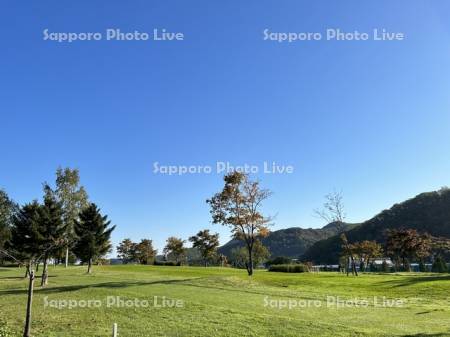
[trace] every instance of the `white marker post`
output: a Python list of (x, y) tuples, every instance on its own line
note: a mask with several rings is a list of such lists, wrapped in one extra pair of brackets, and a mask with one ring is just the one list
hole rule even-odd
[(117, 323), (114, 323), (113, 326), (113, 333), (112, 337), (117, 337), (118, 335), (118, 330)]

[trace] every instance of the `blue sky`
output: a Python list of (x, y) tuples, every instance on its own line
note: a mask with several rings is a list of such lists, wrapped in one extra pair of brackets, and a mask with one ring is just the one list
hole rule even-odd
[[(210, 228), (221, 233), (223, 243), (228, 239), (228, 230), (211, 224), (206, 199), (221, 188), (223, 178), (218, 174), (174, 176), (157, 175), (152, 172), (154, 162), (169, 165), (214, 165), (218, 161), (228, 161), (235, 165), (250, 164), (261, 166), (263, 161), (295, 166), (291, 175), (257, 175), (263, 185), (275, 193), (263, 208), (267, 214), (276, 215), (274, 229), (296, 226), (319, 227), (324, 223), (313, 216), (313, 210), (322, 204), (324, 195), (335, 188), (343, 191), (349, 221), (357, 222), (367, 219), (396, 202), (450, 183), (450, 23), (450, 3), (446, 1), (248, 1), (116, 1), (48, 1), (32, 3), (5, 1), (0, 5), (1, 72), (0, 109), (1, 144), (0, 185), (18, 202), (23, 203), (41, 196), (41, 182), (53, 180), (57, 166), (80, 168), (82, 181), (92, 198), (118, 227), (113, 236), (114, 244), (127, 236), (133, 239), (152, 238), (160, 251), (167, 236), (176, 235), (186, 239), (200, 229)], [(53, 32), (104, 32), (107, 28), (152, 32), (154, 28), (184, 33), (185, 41), (91, 41), (64, 43), (43, 40), (43, 29)], [(345, 31), (371, 32), (375, 28), (405, 33), (405, 41), (308, 41), (285, 43), (263, 40), (263, 29), (275, 32), (323, 32), (330, 27)]]

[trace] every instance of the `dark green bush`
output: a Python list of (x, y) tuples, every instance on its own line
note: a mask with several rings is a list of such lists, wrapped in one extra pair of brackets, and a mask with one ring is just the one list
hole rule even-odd
[(272, 259), (267, 261), (266, 264), (267, 265), (269, 266), (274, 265), (290, 264), (292, 261), (292, 259), (287, 257), (279, 256), (276, 257)]
[(283, 264), (281, 265), (274, 265), (270, 266), (269, 271), (272, 272), (279, 272), (298, 273), (309, 272), (309, 268), (305, 265), (301, 264)]
[(366, 268), (365, 263), (361, 261), (360, 264), (360, 270), (361, 272), (365, 272), (366, 270), (365, 271)]
[(419, 264), (419, 272), (426, 272), (428, 271), (426, 265), (421, 261)]
[(181, 262), (167, 261), (156, 261), (155, 259), (154, 264), (154, 265), (161, 266), (181, 266)]
[(432, 272), (439, 273), (444, 273), (448, 271), (447, 265), (445, 261), (442, 257), (437, 257), (433, 263), (432, 268)]

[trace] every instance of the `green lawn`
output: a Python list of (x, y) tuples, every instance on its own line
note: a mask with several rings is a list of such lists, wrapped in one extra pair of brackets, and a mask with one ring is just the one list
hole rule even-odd
[[(450, 336), (450, 275), (428, 275), (408, 274), (372, 275), (366, 274), (356, 278), (334, 273), (306, 274), (288, 274), (259, 271), (251, 278), (247, 277), (245, 271), (224, 268), (136, 266), (96, 266), (92, 275), (85, 275), (86, 267), (56, 268), (50, 267), (49, 285), (42, 290), (37, 280), (33, 309), (33, 336), (75, 337), (110, 336), (112, 324), (117, 321), (119, 328), (119, 336), (206, 336), (256, 336)], [(20, 335), (25, 311), (27, 281), (21, 278), (24, 269), (0, 268), (0, 318)], [(125, 300), (148, 300), (150, 307), (108, 307), (106, 301), (107, 296), (119, 296)], [(55, 300), (62, 304), (69, 300), (98, 300), (87, 308), (58, 309), (54, 307)], [(154, 296), (158, 297), (159, 304), (163, 296), (171, 300), (178, 300), (179, 307), (157, 307), (153, 305)], [(354, 304), (339, 308), (327, 301), (327, 296), (343, 300), (353, 300)], [(290, 302), (298, 306), (290, 309), (276, 307)], [(394, 299), (404, 301), (391, 307)], [(390, 302), (383, 306), (383, 296)], [(309, 303), (309, 307), (299, 307)], [(377, 304), (372, 303), (377, 297)]]

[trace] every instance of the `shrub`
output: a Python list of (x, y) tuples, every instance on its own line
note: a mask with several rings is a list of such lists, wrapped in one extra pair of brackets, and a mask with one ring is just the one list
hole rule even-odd
[(419, 272), (426, 272), (428, 271), (426, 266), (422, 260), (419, 264)]
[(366, 267), (365, 269), (365, 263), (361, 261), (360, 264), (360, 270), (361, 272), (365, 272)]
[(433, 263), (432, 268), (432, 272), (439, 273), (444, 273), (448, 271), (447, 265), (442, 257), (437, 257)]
[(279, 272), (298, 273), (309, 272), (309, 268), (305, 265), (301, 264), (283, 264), (281, 265), (274, 265), (270, 266), (269, 271), (272, 272)]
[(292, 260), (293, 259), (289, 259), (291, 258), (281, 256), (277, 256), (277, 257), (266, 262), (266, 263), (268, 266), (275, 265), (290, 264)]
[(161, 266), (181, 266), (181, 262), (167, 261), (159, 261), (155, 260), (154, 263), (154, 265)]

